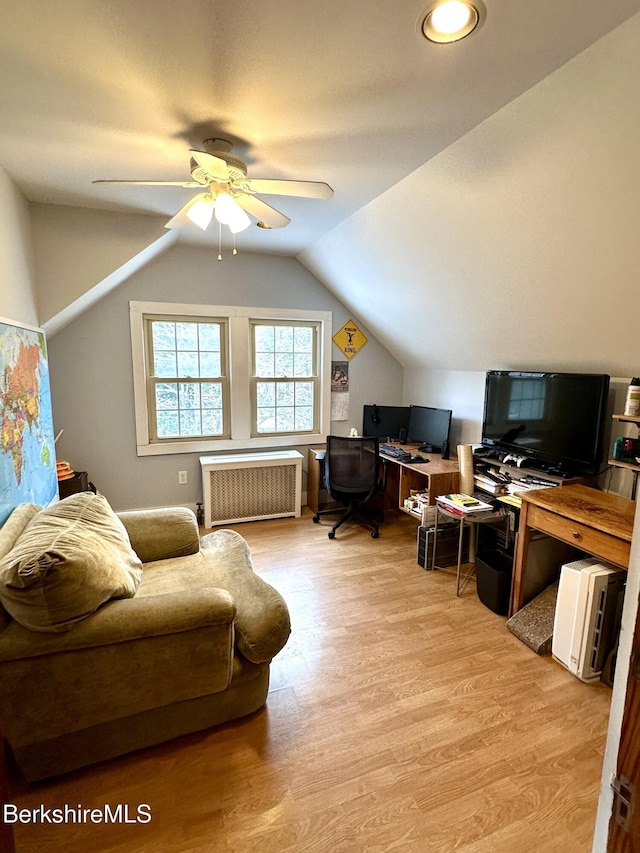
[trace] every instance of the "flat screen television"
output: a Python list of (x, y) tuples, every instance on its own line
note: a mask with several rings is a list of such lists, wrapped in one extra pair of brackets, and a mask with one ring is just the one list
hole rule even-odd
[(446, 442), (448, 442), (452, 415), (452, 410), (412, 405), (410, 411), (408, 430), (408, 441), (417, 442), (436, 451), (441, 452)]
[(482, 444), (510, 454), (527, 457), (534, 467), (570, 474), (596, 474), (600, 469), (603, 456), (603, 438), (608, 398), (609, 376), (605, 374), (591, 374), (503, 371), (488, 371), (486, 377)]
[(373, 404), (365, 404), (363, 411), (363, 435), (384, 439), (388, 438), (396, 440), (400, 438), (401, 430), (407, 431), (410, 411), (410, 406), (380, 406)]

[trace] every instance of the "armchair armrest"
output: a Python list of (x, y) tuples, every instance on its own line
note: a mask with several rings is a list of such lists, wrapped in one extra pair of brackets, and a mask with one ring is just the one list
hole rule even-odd
[(291, 632), (290, 615), (285, 601), (278, 591), (254, 572), (247, 542), (234, 530), (222, 529), (204, 536), (201, 543), (203, 555), (216, 560), (216, 581), (231, 593), (237, 609), (235, 621), (236, 646), (245, 658), (254, 663), (269, 662), (284, 646)]
[(0, 636), (0, 724), (12, 748), (49, 740), (83, 729), (134, 715), (226, 689), (232, 679), (234, 656), (234, 605), (230, 595), (224, 590), (210, 588), (197, 591), (112, 601), (66, 634), (45, 634), (32, 632), (13, 622)]
[(156, 509), (128, 511), (117, 513), (128, 533), (133, 549), (143, 563), (193, 554), (197, 553), (200, 547), (199, 533), (195, 514), (188, 507), (170, 507)]
[(225, 590), (216, 588), (206, 588), (195, 591), (182, 591), (163, 595), (126, 599), (113, 600), (105, 604), (89, 618), (77, 624), (72, 631), (56, 634), (35, 633), (14, 622), (2, 633), (0, 644), (0, 663), (12, 660), (17, 660), (111, 645), (158, 636), (163, 636), (208, 627), (232, 625), (236, 614), (236, 608), (230, 593)]

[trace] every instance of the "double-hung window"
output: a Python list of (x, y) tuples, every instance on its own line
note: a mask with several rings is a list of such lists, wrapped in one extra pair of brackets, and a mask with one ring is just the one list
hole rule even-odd
[(229, 436), (226, 333), (226, 322), (220, 319), (202, 320), (190, 318), (149, 317), (145, 319), (150, 412), (150, 434), (153, 441)]
[(322, 441), (330, 429), (330, 386), (331, 312), (323, 311), (276, 310), (238, 307), (131, 302), (130, 306), (137, 447), (139, 455), (296, 446)]
[(319, 393), (318, 356), (318, 324), (313, 323), (277, 322), (263, 320), (251, 322), (253, 368), (252, 389), (253, 411), (253, 435), (297, 433), (312, 433), (318, 429)]

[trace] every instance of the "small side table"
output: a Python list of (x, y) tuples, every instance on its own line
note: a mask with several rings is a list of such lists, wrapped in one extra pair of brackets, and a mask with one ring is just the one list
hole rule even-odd
[[(505, 532), (508, 536), (509, 514), (506, 507), (493, 511), (485, 511), (478, 513), (469, 513), (462, 515), (447, 510), (436, 502), (436, 507), (434, 533), (433, 548), (434, 559), (433, 568), (437, 570), (447, 570), (435, 564), (437, 549), (438, 523), (440, 515), (459, 522), (459, 533), (456, 578), (456, 596), (460, 596), (474, 573), (476, 568), (475, 541), (475, 530), (478, 525), (503, 523), (507, 526)], [(469, 544), (469, 559), (470, 567), (466, 573), (462, 574), (462, 558), (465, 524), (469, 525), (470, 529)]]

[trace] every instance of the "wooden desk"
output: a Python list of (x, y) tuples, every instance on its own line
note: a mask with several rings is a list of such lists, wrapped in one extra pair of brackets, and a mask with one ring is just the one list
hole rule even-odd
[[(395, 458), (380, 454), (387, 465), (387, 479), (386, 498), (389, 506), (407, 512), (404, 507), (404, 500), (409, 497), (412, 490), (428, 491), (428, 505), (435, 505), (437, 496), (459, 491), (459, 466), (457, 460), (443, 460), (438, 452), (419, 453), (416, 445), (396, 445), (402, 449), (414, 454), (419, 454), (430, 461), (425, 463), (417, 463), (405, 462)], [(407, 513), (420, 519), (421, 515), (414, 512)]]
[[(385, 509), (399, 509), (406, 512), (404, 508), (404, 500), (409, 497), (411, 490), (429, 491), (429, 505), (435, 505), (436, 496), (459, 491), (459, 468), (457, 460), (442, 460), (439, 453), (420, 453), (430, 462), (426, 463), (415, 463), (405, 462), (380, 454), (387, 466), (387, 481), (385, 495)], [(319, 454), (324, 452), (324, 448), (315, 447), (308, 451), (307, 504), (315, 513), (320, 508), (326, 508), (328, 496), (322, 489)], [(417, 445), (396, 445), (402, 449), (414, 454), (418, 454)], [(408, 513), (419, 519), (415, 513)]]
[(527, 557), (532, 531), (537, 530), (587, 553), (625, 569), (628, 565), (635, 509), (633, 501), (583, 485), (573, 485), (560, 488), (543, 489), (520, 493), (522, 500), (514, 566), (511, 600), (510, 616), (516, 612), (526, 603), (523, 599), (523, 590), (527, 567)]

